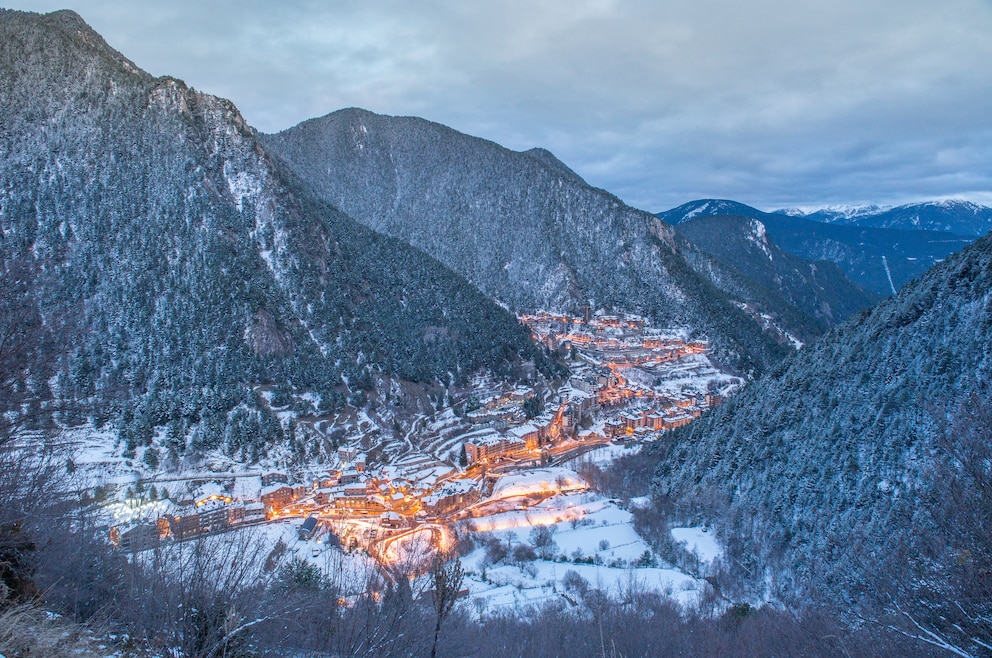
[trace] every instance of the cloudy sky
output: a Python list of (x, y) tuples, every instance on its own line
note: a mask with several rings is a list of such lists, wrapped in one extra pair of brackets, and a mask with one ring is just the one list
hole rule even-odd
[(255, 128), (270, 133), (344, 107), (355, 106), (386, 114), (421, 116), (520, 150), (543, 145), (595, 186), (606, 188), (634, 206), (655, 212), (703, 197), (730, 198), (764, 208), (874, 202), (891, 203), (956, 196), (992, 205), (992, 0), (754, 0), (742, 2), (699, 0), (384, 1), (142, 0), (0, 0), (2, 6), (37, 11), (74, 8), (116, 48), (152, 74), (176, 76), (201, 90), (232, 99)]

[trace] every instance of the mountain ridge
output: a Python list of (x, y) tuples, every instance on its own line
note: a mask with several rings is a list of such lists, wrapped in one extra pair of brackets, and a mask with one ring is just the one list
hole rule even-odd
[(523, 360), (542, 360), (523, 325), (437, 261), (399, 241), (377, 234), (323, 201), (270, 158), (232, 102), (195, 91), (174, 78), (149, 76), (113, 50), (72, 11), (48, 15), (4, 11), (0, 16), (0, 76), (6, 89), (0, 101), (5, 130), (0, 136), (0, 257), (6, 269), (14, 263), (32, 264), (39, 273), (30, 294), (43, 318), (73, 318), (78, 341), (61, 346), (51, 395), (86, 400), (113, 390), (121, 399), (101, 402), (101, 414), (125, 418), (122, 433), (130, 449), (151, 440), (152, 428), (175, 420), (181, 427), (184, 441), (212, 415), (220, 415), (218, 432), (199, 432), (209, 446), (228, 441), (227, 450), (254, 460), (264, 448), (265, 432), (236, 437), (224, 429), (226, 413), (240, 405), (252, 409), (257, 422), (278, 438), (279, 425), (257, 408), (249, 384), (271, 381), (313, 392), (322, 411), (340, 408), (350, 399), (359, 405), (380, 375), (448, 385), (482, 367), (508, 373)]
[(628, 207), (609, 192), (592, 187), (545, 149), (515, 152), (489, 141), (465, 135), (440, 124), (412, 117), (390, 117), (352, 108), (309, 120), (276, 135), (262, 135), (262, 143), (330, 201), (373, 229), (401, 239), (424, 251), (466, 277), (488, 296), (517, 310), (547, 309), (576, 312), (580, 307), (617, 308), (644, 315), (659, 325), (693, 330), (712, 339), (719, 359), (744, 371), (765, 368), (788, 350), (782, 336), (762, 333), (763, 328), (693, 270), (681, 255), (674, 230), (650, 214)]
[[(851, 315), (876, 303), (879, 298), (851, 281), (835, 263), (828, 261), (807, 261), (782, 250), (768, 234), (765, 226), (759, 219), (742, 217), (738, 215), (698, 215), (675, 226), (676, 230), (705, 252), (737, 270), (744, 276), (755, 282), (756, 286), (782, 299), (782, 303), (765, 305), (770, 308), (777, 308), (780, 314), (788, 313), (788, 306), (797, 308), (816, 320), (821, 332), (841, 322)], [(819, 333), (812, 332), (802, 339), (807, 342)], [(742, 290), (737, 296), (743, 297), (747, 294)]]
[(862, 287), (883, 296), (891, 294), (908, 281), (920, 276), (930, 267), (973, 241), (973, 237), (939, 232), (880, 228), (818, 222), (804, 218), (765, 212), (735, 201), (703, 199), (687, 203), (656, 215), (662, 220), (675, 225), (701, 215), (736, 215), (760, 220), (776, 243), (787, 252), (811, 261), (831, 261), (837, 264), (849, 278)]
[(992, 208), (968, 201), (956, 199), (912, 203), (896, 206), (874, 206), (828, 207), (807, 211), (796, 209), (777, 210), (772, 213), (801, 217), (825, 223), (836, 223), (866, 227), (907, 230), (923, 230), (953, 233), (978, 237), (992, 231)]
[[(967, 443), (987, 431), (992, 361), (992, 236), (986, 236), (902, 288), (899, 293), (849, 320), (751, 384), (726, 405), (677, 432), (671, 442), (657, 449), (658, 466), (652, 487), (656, 494), (689, 514), (688, 522), (714, 521), (730, 551), (730, 561), (751, 573), (750, 594), (798, 605), (804, 601), (832, 605), (904, 605), (930, 622), (935, 610), (951, 619), (964, 619), (954, 606), (956, 588), (972, 569), (990, 565), (987, 546), (964, 534), (966, 527), (943, 521), (949, 502), (948, 483), (974, 467), (953, 460), (975, 448)], [(975, 566), (960, 557), (966, 549), (974, 551)], [(982, 510), (971, 507), (954, 512), (974, 515)], [(968, 598), (967, 606), (983, 604)]]

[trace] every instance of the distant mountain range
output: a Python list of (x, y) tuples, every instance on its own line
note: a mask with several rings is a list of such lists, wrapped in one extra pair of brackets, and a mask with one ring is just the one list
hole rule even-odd
[(659, 448), (654, 492), (691, 516), (678, 522), (715, 521), (730, 550), (730, 571), (751, 576), (752, 594), (797, 604), (830, 602), (856, 610), (863, 604), (889, 607), (897, 624), (907, 622), (899, 608), (950, 637), (989, 640), (987, 609), (992, 585), (985, 580), (992, 565), (988, 510), (992, 500), (992, 476), (988, 470), (992, 383), (992, 236), (987, 236), (941, 263), (889, 299), (827, 334), (748, 387), (728, 404), (687, 427)]
[(844, 207), (834, 207), (808, 211), (793, 209), (775, 210), (775, 214), (784, 214), (821, 222), (867, 227), (908, 230), (920, 230), (955, 233), (960, 235), (983, 236), (992, 230), (992, 208), (966, 201), (954, 200), (943, 200), (889, 207), (881, 207), (873, 205)]
[(760, 220), (773, 240), (785, 251), (812, 261), (833, 261), (857, 284), (880, 295), (892, 294), (908, 281), (918, 277), (935, 264), (973, 241), (971, 236), (929, 231), (863, 227), (837, 223), (830, 224), (779, 213), (767, 213), (735, 201), (706, 199), (690, 202), (657, 215), (663, 221), (675, 225), (703, 216), (736, 215)]

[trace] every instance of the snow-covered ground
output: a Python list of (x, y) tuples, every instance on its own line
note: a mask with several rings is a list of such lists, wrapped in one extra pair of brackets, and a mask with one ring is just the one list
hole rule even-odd
[(252, 528), (252, 532), (258, 532), (263, 541), (273, 549), (281, 542), (285, 547), (285, 551), (280, 557), (280, 564), (294, 558), (303, 559), (320, 568), (331, 581), (340, 586), (344, 592), (361, 593), (377, 569), (375, 560), (363, 551), (346, 551), (334, 544), (328, 542), (328, 534), (320, 533), (308, 540), (299, 539), (298, 532), (303, 520), (293, 520), (266, 524)]
[[(594, 491), (560, 493), (530, 506), (463, 520), (456, 528), (459, 535), (472, 537), (476, 548), (462, 558), (468, 596), (464, 604), (476, 615), (515, 611), (524, 613), (529, 606), (555, 601), (571, 607), (581, 604), (582, 589), (598, 589), (619, 600), (627, 600), (638, 592), (655, 592), (669, 596), (685, 607), (695, 607), (706, 583), (660, 562), (647, 543), (634, 532), (631, 513)], [(348, 552), (327, 540), (326, 525), (313, 540), (298, 539), (300, 519), (266, 524), (253, 529), (272, 548), (283, 543), (282, 561), (298, 556), (320, 568), (346, 591), (358, 592), (369, 583), (376, 570), (376, 561), (361, 549)], [(401, 535), (381, 548), (384, 556), (393, 566), (423, 567), (440, 535), (442, 543), (450, 543), (451, 531), (437, 526), (424, 526)], [(700, 528), (675, 528), (672, 537), (698, 553), (701, 562), (709, 562), (721, 553), (714, 536)], [(514, 560), (516, 548), (535, 545), (534, 529), (544, 527), (551, 531), (552, 544), (535, 550), (546, 558)], [(354, 536), (366, 538), (376, 523), (339, 522), (333, 529), (346, 546)], [(493, 564), (488, 543), (499, 542), (508, 557)], [(415, 591), (430, 587), (427, 581), (414, 584)]]
[(712, 388), (719, 390), (730, 390), (742, 384), (743, 381), (717, 369), (706, 354), (692, 354), (670, 362), (654, 365), (645, 369), (659, 380), (654, 388), (657, 393), (670, 396), (703, 393)]
[(723, 553), (713, 533), (701, 527), (690, 527), (688, 528), (671, 528), (671, 535), (676, 542), (684, 544), (686, 549), (697, 554), (702, 565), (711, 563)]
[[(513, 510), (467, 521), (463, 527), (475, 530), (476, 549), (462, 559), (472, 608), (480, 614), (510, 610), (522, 611), (528, 606), (555, 600), (577, 605), (583, 580), (587, 587), (599, 589), (621, 600), (639, 591), (653, 591), (669, 595), (684, 606), (694, 606), (705, 584), (689, 575), (660, 564), (648, 545), (634, 532), (631, 514), (596, 492), (557, 495), (524, 510)], [(533, 529), (544, 525), (551, 530), (554, 544), (543, 550), (550, 559), (514, 561), (513, 556), (515, 547), (534, 544)], [(487, 541), (500, 541), (507, 549), (509, 556), (496, 564), (492, 563), (485, 545)]]
[(545, 468), (521, 471), (515, 474), (504, 476), (497, 481), (491, 498), (495, 499), (551, 492), (562, 492), (586, 489), (588, 485), (572, 470), (565, 468)]

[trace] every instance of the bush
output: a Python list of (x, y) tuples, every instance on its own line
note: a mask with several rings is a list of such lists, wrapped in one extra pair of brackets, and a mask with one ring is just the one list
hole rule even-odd
[(505, 560), (508, 555), (508, 548), (497, 538), (491, 538), (487, 541), (486, 546), (485, 559), (488, 564), (497, 564)]
[(553, 559), (559, 548), (553, 538), (556, 526), (551, 526), (539, 526), (532, 529), (529, 536), (531, 542), (535, 548), (539, 557), (546, 560)]
[(589, 581), (573, 570), (567, 570), (562, 579), (562, 584), (565, 590), (579, 595), (584, 596), (590, 587)]
[(513, 548), (513, 561), (519, 564), (533, 561), (537, 559), (537, 555), (533, 547), (528, 544), (519, 544)]

